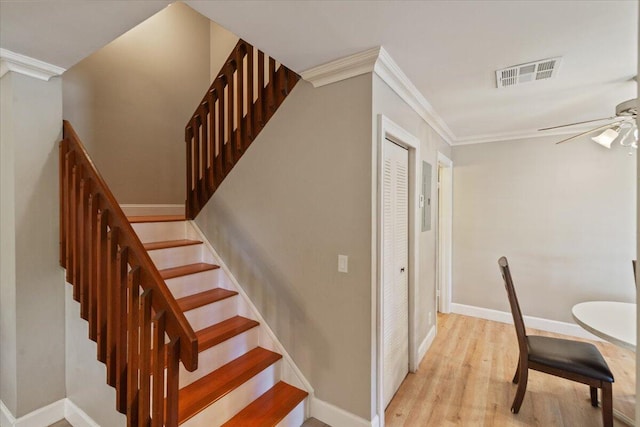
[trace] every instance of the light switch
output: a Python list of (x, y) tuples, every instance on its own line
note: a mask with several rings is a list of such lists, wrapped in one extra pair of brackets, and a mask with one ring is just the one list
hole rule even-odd
[(343, 273), (347, 273), (348, 271), (348, 256), (344, 255), (338, 255), (338, 271)]

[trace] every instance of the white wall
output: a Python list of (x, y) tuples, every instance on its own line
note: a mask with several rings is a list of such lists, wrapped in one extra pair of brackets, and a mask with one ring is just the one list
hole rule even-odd
[(210, 38), (210, 66), (209, 64), (210, 78), (211, 83), (215, 79), (220, 71), (222, 66), (237, 43), (240, 38), (223, 27), (212, 21), (209, 24)]
[(62, 112), (62, 92), (60, 78), (53, 78), (47, 82), (10, 72), (1, 78), (1, 114), (0, 206), (1, 255), (0, 268), (0, 333), (1, 337), (0, 354), (2, 365), (0, 372), (0, 398), (16, 418), (29, 412), (65, 397), (63, 272), (58, 263), (58, 143), (61, 138)]
[[(317, 397), (365, 419), (370, 419), (371, 282), (371, 75), (354, 78), (317, 89), (301, 80), (195, 220), (225, 261), (302, 372), (314, 388)], [(337, 272), (337, 254), (349, 255), (349, 274)]]
[(633, 301), (635, 293), (630, 260), (635, 259), (636, 204), (635, 185), (637, 178), (635, 169), (636, 153), (631, 156), (620, 145), (608, 150), (585, 138), (557, 145), (560, 136), (528, 140), (480, 144), (454, 147), (453, 302), (508, 312), (508, 303), (496, 261), (502, 254), (509, 258), (520, 303), (525, 314), (553, 320), (572, 322), (571, 307), (580, 302), (599, 299)]

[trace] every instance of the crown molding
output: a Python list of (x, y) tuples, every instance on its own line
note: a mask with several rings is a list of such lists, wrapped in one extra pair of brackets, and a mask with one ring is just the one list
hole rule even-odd
[(565, 128), (557, 129), (546, 131), (531, 130), (490, 134), (481, 135), (466, 137), (457, 137), (451, 145), (456, 146), (470, 145), (494, 142), (499, 142), (541, 138), (545, 137), (575, 135), (591, 130), (593, 126), (582, 125), (584, 126), (574, 126), (569, 129)]
[(317, 88), (353, 77), (369, 73), (375, 73), (432, 128), (451, 146), (457, 146), (528, 139), (576, 134), (588, 131), (592, 128), (586, 125), (543, 131), (532, 129), (520, 131), (457, 137), (429, 102), (420, 92), (384, 48), (380, 46), (317, 66), (302, 72), (301, 77)]
[(383, 47), (377, 47), (362, 52), (311, 68), (301, 73), (303, 79), (310, 82), (316, 88), (367, 73), (375, 73), (415, 111), (428, 124), (450, 145), (455, 140), (455, 136), (443, 120)]
[(41, 80), (47, 81), (52, 77), (58, 76), (64, 73), (66, 69), (20, 54), (16, 53), (6, 49), (0, 48), (0, 77), (4, 76), (7, 72), (11, 71)]
[(395, 92), (431, 127), (450, 145), (457, 139), (451, 130), (442, 118), (401, 69), (384, 48), (381, 47), (378, 59), (375, 64), (374, 68), (374, 72)]
[(317, 66), (302, 72), (301, 77), (312, 84), (316, 88), (357, 76), (373, 72), (375, 64), (378, 59), (382, 47), (376, 47), (371, 49), (332, 61), (328, 63)]

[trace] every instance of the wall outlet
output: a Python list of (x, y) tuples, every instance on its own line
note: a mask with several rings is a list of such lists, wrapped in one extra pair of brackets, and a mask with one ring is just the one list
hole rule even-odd
[(344, 255), (338, 255), (338, 272), (347, 273), (348, 271), (348, 256)]
[(431, 325), (432, 323), (432, 312), (429, 312), (428, 315), (428, 324)]

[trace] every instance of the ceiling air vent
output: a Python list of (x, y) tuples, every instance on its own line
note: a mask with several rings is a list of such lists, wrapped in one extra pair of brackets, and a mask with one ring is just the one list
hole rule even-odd
[(497, 88), (503, 88), (515, 86), (519, 84), (554, 78), (557, 74), (558, 70), (561, 61), (561, 57), (557, 57), (529, 63), (517, 65), (496, 71)]

